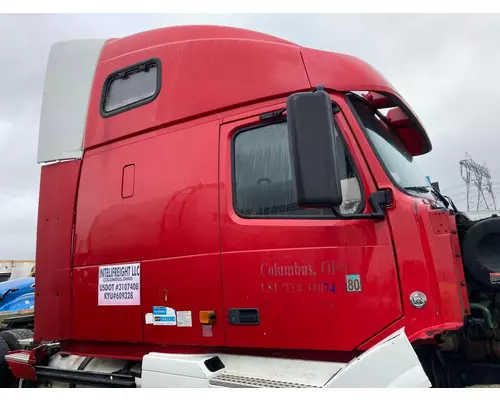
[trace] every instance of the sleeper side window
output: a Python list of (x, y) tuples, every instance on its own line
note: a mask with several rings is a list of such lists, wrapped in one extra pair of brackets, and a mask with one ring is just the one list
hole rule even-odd
[(117, 114), (148, 103), (154, 100), (158, 94), (160, 89), (160, 65), (159, 60), (150, 60), (127, 68), (116, 72), (110, 75), (105, 81), (101, 103), (101, 114), (105, 117)]
[[(262, 126), (236, 133), (233, 143), (233, 155), (234, 205), (237, 213), (244, 217), (257, 217), (277, 218), (287, 216), (311, 218), (334, 216), (333, 211), (327, 208), (321, 209), (303, 209), (297, 207), (292, 185), (292, 169), (289, 151), (287, 128), (286, 121), (274, 124)], [(343, 214), (351, 214), (359, 211), (362, 204), (362, 198), (360, 186), (353, 163), (347, 152), (343, 141), (336, 131), (338, 167), (340, 171), (343, 196), (343, 203), (337, 211)]]

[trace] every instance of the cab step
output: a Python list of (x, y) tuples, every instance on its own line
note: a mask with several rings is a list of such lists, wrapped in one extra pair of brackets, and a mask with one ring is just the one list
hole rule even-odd
[(233, 388), (320, 388), (321, 386), (310, 385), (289, 381), (267, 379), (226, 373), (222, 373), (210, 379), (209, 382), (211, 386)]

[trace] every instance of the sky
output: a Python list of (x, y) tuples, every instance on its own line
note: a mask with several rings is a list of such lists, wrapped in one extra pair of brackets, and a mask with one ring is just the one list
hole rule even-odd
[(496, 131), (500, 80), (499, 65), (500, 15), (339, 14), (207, 14), (203, 15), (161, 14), (32, 14), (0, 14), (0, 194), (0, 259), (35, 259), (36, 226), (40, 169), (36, 162), (39, 122), (45, 70), (51, 44), (59, 40), (120, 37), (146, 30), (175, 25), (212, 24), (251, 29), (277, 36), (307, 47), (353, 55), (371, 64), (391, 82), (420, 118), (433, 143), (433, 151), (419, 159), (420, 166), (431, 179), (439, 182), (442, 192), (452, 197), (459, 208), (466, 209), (465, 185), (461, 177), (459, 163), (467, 151), (479, 164), (485, 162), (490, 169), (496, 193), (500, 204), (500, 134)]

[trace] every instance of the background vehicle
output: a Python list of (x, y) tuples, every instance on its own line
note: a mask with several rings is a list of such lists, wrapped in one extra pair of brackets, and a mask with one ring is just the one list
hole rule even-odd
[(7, 311), (13, 312), (30, 308), (32, 308), (34, 303), (34, 291), (35, 279), (31, 277), (21, 278), (0, 283), (0, 312)]
[(37, 241), (36, 312), (33, 343), (4, 357), (10, 368), (3, 375), (3, 385), (85, 385), (139, 387), (398, 387), (459, 386), (496, 381), (499, 310), (497, 298), (499, 219), (493, 218), (473, 222), (456, 210), (451, 202), (430, 185), (414, 160), (433, 148), (421, 123), (397, 91), (373, 68), (354, 57), (310, 49), (260, 33), (225, 27), (187, 26), (146, 32), (121, 39), (69, 41), (52, 46), (46, 77), (40, 132), (38, 160), (42, 165)]
[(32, 276), (31, 272), (34, 268), (35, 262), (30, 260), (0, 260), (0, 282), (2, 282), (11, 279), (23, 278), (25, 277)]

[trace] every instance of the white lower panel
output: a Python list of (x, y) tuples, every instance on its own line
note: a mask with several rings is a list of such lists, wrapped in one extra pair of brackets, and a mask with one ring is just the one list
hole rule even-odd
[[(297, 387), (323, 387), (345, 364), (341, 363), (279, 358), (246, 356), (224, 354), (196, 355), (182, 355), (159, 353), (150, 353), (143, 358), (142, 369), (142, 387)], [(204, 362), (217, 355), (224, 364), (224, 368), (214, 372), (209, 371)]]
[(350, 362), (327, 383), (326, 387), (331, 388), (389, 388), (393, 387), (404, 388), (430, 388), (431, 384), (421, 365), (417, 356), (403, 329), (401, 329)]
[[(144, 357), (142, 367), (142, 387), (270, 387), (297, 388), (301, 387), (344, 388), (387, 388), (396, 387), (413, 388), (432, 387), (411, 344), (402, 329), (384, 340), (347, 364), (328, 362), (220, 354), (202, 355), (181, 355), (158, 353), (150, 353)], [(213, 373), (208, 370), (203, 362), (218, 355), (225, 367)]]
[(208, 379), (197, 378), (186, 376), (176, 375), (150, 371), (143, 371), (141, 382), (141, 387), (144, 388), (209, 388), (209, 383)]
[(277, 381), (289, 382), (294, 384), (321, 387), (325, 385), (331, 378), (336, 373), (346, 365), (345, 363), (316, 361), (296, 359), (290, 359), (271, 357), (255, 357), (235, 355), (220, 354), (219, 357), (226, 366), (225, 373), (244, 376)]

